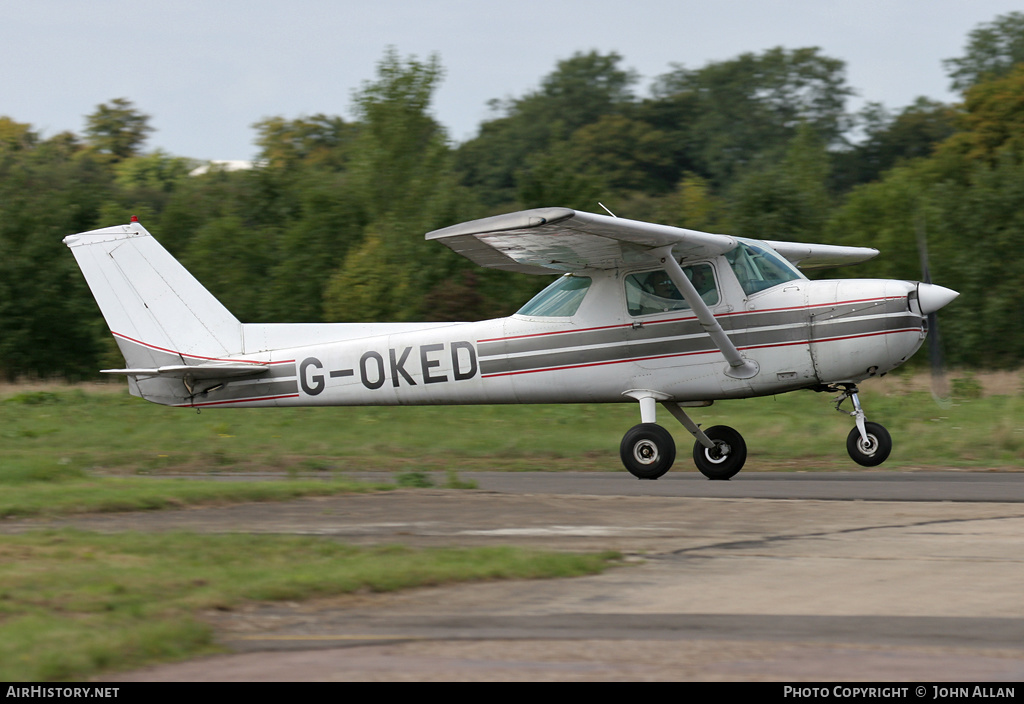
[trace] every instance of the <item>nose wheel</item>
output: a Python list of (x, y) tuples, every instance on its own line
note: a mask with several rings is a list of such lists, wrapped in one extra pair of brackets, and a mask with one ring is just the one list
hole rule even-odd
[(851, 399), (855, 410), (847, 413), (855, 418), (856, 427), (852, 429), (847, 438), (847, 452), (853, 460), (862, 466), (873, 467), (882, 464), (888, 457), (892, 449), (892, 442), (891, 437), (885, 427), (878, 423), (866, 421), (865, 414), (861, 406), (856, 385), (849, 384), (842, 387), (842, 392), (836, 399), (836, 410), (842, 412), (841, 405), (847, 398)]
[(889, 433), (882, 425), (872, 422), (864, 422), (866, 438), (861, 436), (860, 429), (856, 427), (852, 429), (847, 438), (847, 449), (851, 458), (860, 465), (869, 467), (878, 466), (888, 458), (892, 448), (892, 442)]

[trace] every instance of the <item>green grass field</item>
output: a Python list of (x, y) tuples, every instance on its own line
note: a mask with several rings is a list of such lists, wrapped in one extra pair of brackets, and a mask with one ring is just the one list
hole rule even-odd
[[(640, 420), (636, 404), (541, 406), (409, 407), (253, 409), (206, 409), (202, 412), (157, 406), (129, 396), (123, 386), (106, 385), (26, 391), (10, 387), (0, 395), (0, 483), (32, 478), (105, 474), (168, 476), (181, 473), (284, 472), (293, 475), (328, 475), (356, 471), (428, 472), (445, 470), (622, 471), (617, 448), (624, 432)], [(885, 424), (894, 438), (894, 451), (883, 468), (936, 467), (1013, 469), (1024, 465), (1024, 407), (1020, 374), (1002, 375), (989, 390), (973, 376), (954, 384), (959, 394), (943, 408), (910, 377), (865, 382), (862, 397), (869, 419)], [(692, 409), (691, 416), (705, 426), (728, 423), (745, 436), (750, 454), (744, 471), (795, 469), (809, 471), (859, 468), (846, 456), (845, 439), (853, 425), (850, 417), (833, 411), (829, 395), (803, 391), (775, 397), (719, 402), (708, 408)], [(689, 471), (687, 459), (693, 438), (663, 411), (659, 420), (672, 431), (680, 448), (678, 470)]]

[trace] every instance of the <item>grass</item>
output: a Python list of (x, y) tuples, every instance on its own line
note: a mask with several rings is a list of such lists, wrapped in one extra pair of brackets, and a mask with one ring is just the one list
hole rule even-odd
[(615, 553), (578, 555), (505, 548), (441, 549), (416, 550), (398, 546), (363, 548), (311, 537), (126, 533), (101, 535), (65, 530), (0, 538), (0, 681), (81, 680), (105, 671), (176, 660), (217, 651), (211, 627), (202, 620), (202, 613), (211, 609), (230, 610), (247, 601), (299, 600), (363, 591), (379, 592), (460, 581), (518, 578), (570, 577), (599, 572), (619, 557)]
[[(104, 474), (170, 476), (177, 474), (229, 475), (244, 472), (277, 472), (294, 477), (331, 476), (351, 471), (387, 471), (406, 476), (406, 482), (445, 484), (431, 475), (476, 470), (578, 470), (621, 471), (617, 449), (624, 431), (639, 421), (636, 404), (545, 406), (405, 407), (249, 409), (208, 408), (201, 413), (158, 406), (130, 397), (120, 385), (10, 392), (0, 400), (0, 482)], [(1014, 468), (1024, 465), (1024, 405), (1019, 374), (1006, 376), (995, 390), (985, 391), (977, 377), (965, 374), (953, 389), (961, 394), (949, 407), (940, 407), (910, 376), (868, 381), (862, 387), (862, 399), (869, 419), (885, 424), (894, 438), (894, 452), (882, 469), (915, 467)], [(827, 395), (803, 391), (776, 397), (720, 402), (708, 408), (693, 408), (690, 416), (705, 427), (723, 423), (737, 428), (746, 439), (750, 454), (745, 471), (792, 469), (858, 469), (845, 454), (845, 439), (853, 425), (850, 417), (835, 412)], [(662, 411), (659, 417), (675, 436), (683, 460), (693, 439)]]
[(360, 493), (393, 489), (394, 485), (337, 480), (328, 481), (238, 482), (193, 481), (186, 479), (96, 478), (75, 478), (56, 481), (18, 482), (4, 487), (0, 493), (0, 518), (48, 516), (103, 512), (156, 510), (189, 506), (212, 505), (246, 502), (282, 501), (307, 496), (322, 496), (346, 493)]

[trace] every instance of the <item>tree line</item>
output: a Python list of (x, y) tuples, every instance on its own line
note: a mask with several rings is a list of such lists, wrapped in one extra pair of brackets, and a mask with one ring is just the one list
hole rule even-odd
[(963, 293), (941, 316), (947, 359), (955, 365), (1018, 367), (1024, 357), (1024, 332), (1019, 324), (1024, 293), (1024, 13), (1009, 13), (971, 31), (964, 55), (944, 63), (960, 101), (949, 105), (922, 97), (896, 112), (876, 103), (850, 113), (844, 63), (813, 48), (776, 48), (694, 68), (673, 63), (644, 96), (637, 93), (638, 78), (616, 53), (578, 53), (562, 61), (530, 93), (491, 102), (492, 113), (470, 140), (454, 145), (430, 113), (430, 102), (444, 74), (439, 58), (405, 58), (390, 49), (353, 97), (353, 120), (331, 115), (268, 118), (254, 124), (259, 161), (254, 169), (192, 174), (196, 161), (142, 148), (153, 129), (147, 116), (124, 97), (101, 105), (88, 117), (82, 135), (67, 132), (44, 138), (28, 124), (0, 116), (0, 374), (11, 379), (26, 375), (81, 378), (122, 362), (62, 236), (125, 221), (132, 213), (239, 318), (248, 322), (468, 320), (509, 314), (548, 280), (481, 269), (422, 237), (425, 232), (462, 221), (517, 209), (557, 205), (594, 211), (599, 199), (624, 217), (744, 236), (878, 247), (882, 256), (853, 270), (822, 275), (921, 279), (920, 239), (927, 242), (933, 280)]

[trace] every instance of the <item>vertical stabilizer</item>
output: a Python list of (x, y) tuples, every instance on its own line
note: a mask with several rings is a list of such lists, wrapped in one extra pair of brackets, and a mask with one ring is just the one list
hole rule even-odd
[(193, 364), (200, 360), (222, 358), (242, 352), (241, 326), (238, 320), (177, 261), (135, 219), (129, 224), (70, 235), (63, 240), (72, 251), (111, 331), (114, 335), (129, 367), (157, 367), (170, 364)]

